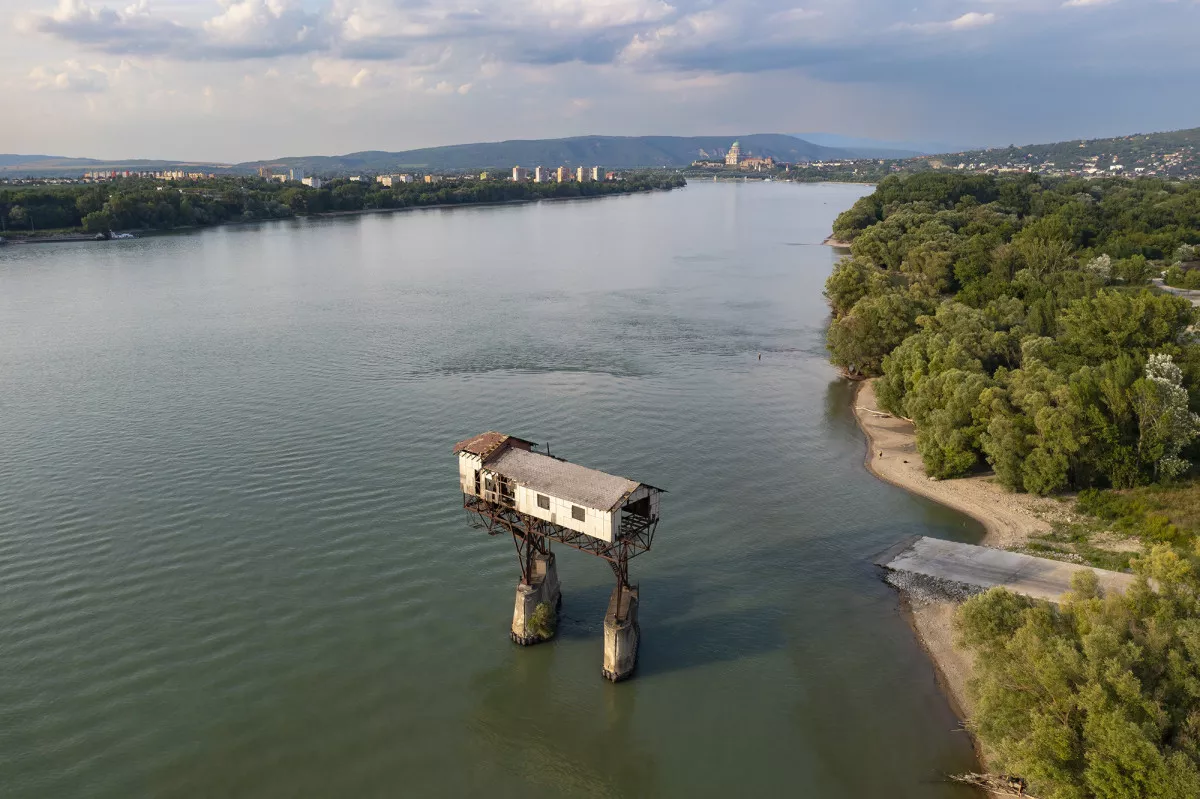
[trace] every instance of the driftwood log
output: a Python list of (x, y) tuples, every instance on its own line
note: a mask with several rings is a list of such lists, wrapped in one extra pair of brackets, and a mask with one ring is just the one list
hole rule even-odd
[(1019, 796), (1028, 799), (1036, 799), (1025, 792), (1026, 784), (1024, 779), (1017, 776), (970, 773), (956, 775), (949, 775), (950, 780), (982, 788), (994, 794), (1005, 796)]
[(871, 414), (878, 417), (887, 418), (897, 418), (915, 425), (913, 420), (906, 417), (898, 416), (893, 417), (893, 414), (886, 413), (862, 406), (855, 406), (855, 409), (861, 411)]

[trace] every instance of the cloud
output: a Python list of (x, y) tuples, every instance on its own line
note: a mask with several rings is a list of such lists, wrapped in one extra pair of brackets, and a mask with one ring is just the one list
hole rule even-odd
[(423, 49), (456, 45), (461, 51), (516, 63), (555, 64), (573, 61), (593, 64), (610, 63), (630, 37), (677, 14), (677, 8), (664, 0), (444, 0), (434, 3), (423, 0), (334, 0), (329, 13), (329, 25), (338, 32), (333, 51), (347, 58), (381, 60), (419, 58)]
[(390, 77), (382, 73), (379, 69), (357, 63), (331, 59), (320, 58), (313, 61), (311, 68), (318, 85), (344, 88), (359, 89), (382, 87), (391, 83)]
[[(483, 138), (523, 138), (596, 132), (629, 133), (829, 129), (859, 135), (911, 136), (996, 144), (1197, 125), (1195, 109), (1182, 102), (1200, 68), (1200, 51), (1192, 41), (1200, 23), (1200, 2), (1090, 3), (1064, 8), (1063, 0), (584, 0), (8, 0), (26, 10), (13, 26), (0, 26), (0, 83), (28, 111), (0, 126), (0, 150), (49, 147), (121, 153), (258, 158), (274, 150), (340, 152), (355, 149), (393, 149)], [(1094, 102), (1100, 86), (1106, 102)]]
[(775, 23), (790, 24), (810, 20), (822, 16), (822, 11), (805, 8), (795, 7), (775, 12), (770, 15), (770, 20)]
[(310, 52), (326, 48), (322, 20), (318, 15), (305, 12), (300, 6), (291, 0), (220, 0), (225, 11), (203, 22), (199, 50), (207, 54), (230, 58), (253, 58)]
[(1103, 5), (1107, 5), (1116, 1), (1117, 0), (1067, 0), (1062, 5), (1065, 7), (1091, 7)]
[(637, 64), (694, 52), (711, 47), (723, 39), (730, 28), (740, 27), (740, 21), (719, 10), (705, 10), (681, 18), (674, 22), (636, 35), (620, 52), (619, 59), (626, 63)]
[(295, 0), (218, 0), (219, 13), (197, 24), (165, 19), (154, 14), (147, 0), (142, 0), (119, 11), (104, 6), (96, 7), (84, 0), (62, 0), (50, 15), (35, 16), (26, 24), (36, 30), (97, 51), (117, 55), (159, 56), (185, 60), (211, 59), (230, 60), (275, 57), (316, 51), (327, 46), (321, 16), (304, 11)]
[[(914, 7), (889, 0), (186, 0), (114, 0), (125, 6), (105, 5), (106, 0), (57, 0), (56, 8), (26, 19), (26, 25), (76, 49), (126, 56), (145, 64), (212, 62), (266, 61), (275, 69), (318, 86), (360, 90), (347, 95), (360, 97), (386, 87), (406, 87), (414, 93), (509, 94), (564, 82), (559, 66), (580, 65), (597, 79), (602, 67), (635, 75), (642, 91), (669, 94), (671, 86), (703, 76), (785, 74), (826, 83), (915, 88), (932, 96), (959, 91), (976, 97), (1005, 76), (1004, 92), (1022, 85), (1043, 86), (1049, 73), (1059, 82), (1147, 74), (1163, 69), (1178, 75), (1200, 64), (1197, 52), (1179, 41), (1200, 10), (1198, 3), (1155, 3), (1152, 13), (1114, 2), (1103, 15), (1064, 13), (1058, 0), (920, 0)], [(553, 103), (586, 94), (586, 78), (578, 77)], [(1129, 48), (1113, 40), (1119, 35), (1144, 44)], [(1174, 46), (1146, 48), (1145, 43), (1169, 40)], [(1098, 4), (1102, 0), (1066, 0), (1074, 4)]]
[(997, 18), (994, 13), (967, 12), (956, 18), (950, 20), (937, 22), (913, 23), (902, 25), (906, 27), (923, 32), (936, 32), (969, 30), (987, 26), (995, 22)]
[(995, 21), (996, 17), (994, 13), (987, 13), (969, 12), (953, 20), (949, 24), (950, 28), (956, 30), (975, 28), (991, 24)]
[(130, 6), (123, 11), (93, 7), (83, 0), (62, 0), (50, 15), (36, 16), (26, 25), (37, 31), (50, 34), (60, 39), (104, 52), (117, 54), (148, 55), (166, 52), (172, 44), (191, 40), (191, 31), (170, 21), (153, 18), (144, 2)]
[(77, 61), (67, 60), (61, 68), (38, 66), (29, 71), (28, 77), (31, 87), (35, 90), (42, 91), (46, 90), (89, 93), (102, 91), (109, 85), (109, 76), (106, 70), (97, 66), (84, 67)]

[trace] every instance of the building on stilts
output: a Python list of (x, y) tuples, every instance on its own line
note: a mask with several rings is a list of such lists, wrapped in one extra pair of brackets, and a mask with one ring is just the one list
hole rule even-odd
[(616, 580), (604, 622), (603, 676), (615, 682), (629, 677), (635, 668), (640, 635), (638, 620), (638, 586), (629, 582), (629, 560), (651, 548), (658, 521), (661, 489), (569, 462), (539, 450), (532, 441), (488, 431), (455, 445), (464, 507), (472, 516), (476, 525), (492, 535), (511, 534), (521, 570), (514, 607), (510, 637), (519, 644), (528, 645), (551, 639), (562, 600), (552, 543), (562, 544), (608, 561)]

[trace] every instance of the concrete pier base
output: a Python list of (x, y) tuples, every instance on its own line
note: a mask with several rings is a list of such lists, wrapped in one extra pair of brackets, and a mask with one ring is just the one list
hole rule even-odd
[(638, 586), (628, 586), (620, 590), (620, 614), (617, 606), (618, 592), (615, 588), (611, 596), (604, 622), (604, 655), (602, 675), (613, 683), (629, 678), (633, 673), (636, 666), (640, 634), (640, 628), (638, 622)]
[[(558, 611), (561, 606), (561, 591), (553, 553), (535, 556), (530, 584), (521, 583), (517, 586), (510, 637), (516, 643), (523, 645), (532, 645), (551, 639), (555, 633)], [(538, 606), (544, 603), (549, 604), (550, 614), (541, 630), (533, 623)]]

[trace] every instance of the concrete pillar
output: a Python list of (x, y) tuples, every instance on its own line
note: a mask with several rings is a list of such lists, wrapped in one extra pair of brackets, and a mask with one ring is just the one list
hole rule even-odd
[[(520, 582), (517, 587), (510, 636), (514, 642), (523, 645), (531, 645), (548, 640), (553, 637), (557, 621), (557, 613), (561, 605), (561, 592), (553, 552), (546, 555), (535, 555), (530, 585)], [(550, 616), (548, 622), (548, 631), (531, 629), (530, 625), (538, 606), (543, 603), (549, 604)]]
[(604, 647), (603, 676), (614, 683), (631, 677), (636, 665), (640, 633), (638, 621), (638, 586), (627, 586), (620, 590), (621, 613), (619, 622), (617, 610), (618, 590), (614, 588), (604, 622)]

